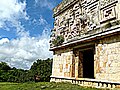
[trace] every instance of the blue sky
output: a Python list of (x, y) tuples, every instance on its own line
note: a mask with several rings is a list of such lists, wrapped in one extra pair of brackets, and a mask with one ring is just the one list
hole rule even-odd
[(52, 17), (52, 13), (53, 15), (52, 9), (62, 1), (63, 0), (0, 0), (0, 42), (0, 61), (6, 62), (12, 67), (20, 68), (25, 69), (29, 69), (32, 64), (35, 60), (40, 59), (52, 58), (52, 52), (49, 51), (49, 38), (50, 40), (49, 34), (50, 36), (50, 31), (53, 27), (53, 23), (54, 19)]

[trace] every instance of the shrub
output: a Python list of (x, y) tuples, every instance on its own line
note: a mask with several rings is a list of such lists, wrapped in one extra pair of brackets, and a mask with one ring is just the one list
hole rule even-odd
[(64, 42), (64, 38), (61, 34), (60, 36), (57, 36), (55, 40), (52, 42), (54, 46), (56, 46), (60, 45)]

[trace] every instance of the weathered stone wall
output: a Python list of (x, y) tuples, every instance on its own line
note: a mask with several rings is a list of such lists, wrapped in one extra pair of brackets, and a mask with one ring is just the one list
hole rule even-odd
[[(50, 42), (51, 46), (50, 50), (55, 52), (54, 53), (53, 60), (52, 72), (51, 81), (55, 81), (59, 82), (64, 81), (69, 81), (73, 83), (75, 82), (76, 83), (89, 86), (87, 85), (98, 87), (114, 87), (115, 83), (116, 81), (116, 83), (120, 82), (120, 37), (119, 33), (120, 29), (120, 0), (63, 0), (63, 2), (57, 6), (54, 10), (54, 14), (53, 16), (55, 19), (54, 24), (54, 28), (53, 28)], [(92, 77), (96, 79), (91, 79), (87, 80), (86, 78), (83, 78), (85, 74), (84, 72), (88, 72), (85, 70), (84, 66), (89, 67), (88, 62), (86, 66), (84, 63), (85, 57), (83, 56), (87, 56), (84, 51), (88, 49), (92, 49), (93, 51), (92, 56), (94, 56), (94, 77)], [(113, 36), (109, 36), (115, 34), (118, 32), (118, 34)], [(93, 69), (93, 67), (92, 66), (91, 73)], [(90, 57), (88, 55), (88, 58), (92, 58)], [(91, 70), (87, 68), (89, 71)], [(93, 61), (92, 64), (93, 66)]]
[(118, 3), (116, 9), (118, 14), (118, 18), (120, 21), (120, 0), (118, 0)]
[(95, 50), (96, 48), (95, 55), (95, 78), (98, 79), (102, 80), (115, 81), (120, 82), (120, 35), (115, 35), (117, 36), (114, 36), (103, 39), (96, 43), (96, 45)]
[(60, 51), (56, 52), (56, 53), (53, 58), (53, 63), (52, 72), (52, 76), (59, 77), (57, 76), (62, 77), (72, 77), (72, 72), (73, 74), (72, 70), (73, 66), (72, 67), (73, 53), (72, 51), (65, 51), (67, 50), (64, 51), (63, 49), (62, 54)]

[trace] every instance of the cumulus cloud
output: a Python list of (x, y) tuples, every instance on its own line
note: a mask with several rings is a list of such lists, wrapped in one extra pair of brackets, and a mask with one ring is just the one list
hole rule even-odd
[(54, 5), (53, 2), (48, 1), (50, 0), (35, 0), (35, 5), (38, 5), (43, 8), (44, 7), (50, 9), (50, 10), (53, 9)]
[[(27, 14), (25, 8), (26, 10), (26, 1), (25, 0), (22, 2), (21, 2), (18, 0), (1, 0), (0, 3), (0, 28), (5, 28), (3, 29), (9, 31), (10, 26), (11, 27), (15, 27), (17, 30), (18, 35), (19, 33), (24, 31), (23, 28), (23, 27), (19, 21), (20, 19), (24, 18), (26, 20), (30, 19), (29, 18), (29, 16)], [(9, 25), (8, 23), (9, 21)]]
[(39, 59), (43, 59), (52, 58), (52, 52), (49, 51), (49, 35), (45, 30), (42, 35), (42, 36), (37, 37), (33, 37), (27, 36), (11, 40), (9, 40), (6, 38), (1, 39), (0, 42), (0, 60), (8, 63), (10, 66), (20, 68), (29, 69), (31, 65), (35, 60)]
[[(52, 52), (49, 51), (49, 33), (50, 29), (46, 20), (41, 16), (40, 16), (39, 20), (39, 24), (42, 25), (46, 25), (41, 36), (35, 37), (31, 37), (28, 31), (27, 32), (20, 21), (20, 19), (28, 20), (30, 18), (27, 14), (26, 10), (26, 0), (25, 0), (22, 2), (19, 1), (21, 0), (1, 0), (0, 3), (0, 28), (1, 28), (8, 31), (13, 29), (10, 27), (15, 27), (16, 29), (16, 31), (15, 31), (18, 37), (16, 39), (12, 39), (4, 38), (0, 37), (0, 61), (7, 62), (10, 66), (19, 68), (28, 69), (29, 69), (31, 65), (35, 60), (39, 59), (43, 59), (52, 58)], [(33, 23), (37, 21), (35, 20), (34, 20)], [(49, 6), (47, 5), (42, 5), (45, 6)], [(52, 6), (50, 5), (49, 5), (50, 7)], [(42, 2), (41, 0), (39, 1)], [(46, 0), (44, 1), (47, 2)]]
[(5, 43), (9, 43), (9, 39), (7, 38), (2, 38), (0, 41), (0, 45), (3, 45)]

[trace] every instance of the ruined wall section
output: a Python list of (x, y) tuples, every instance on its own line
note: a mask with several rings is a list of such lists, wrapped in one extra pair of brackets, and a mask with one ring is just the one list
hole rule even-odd
[(117, 82), (119, 81), (120, 83), (120, 35), (115, 35), (117, 36), (114, 36), (100, 40), (97, 44), (96, 42), (96, 46), (95, 59), (95, 78), (101, 80), (115, 81)]

